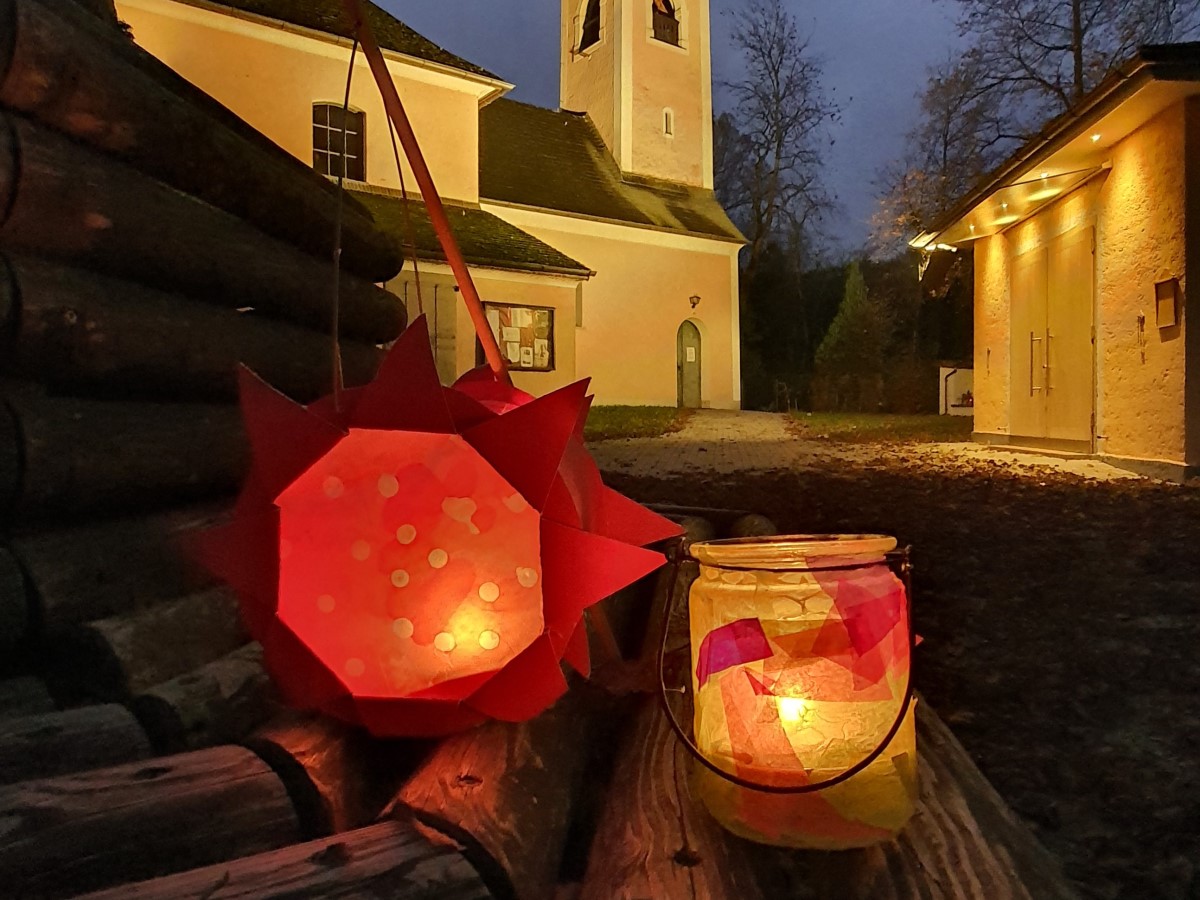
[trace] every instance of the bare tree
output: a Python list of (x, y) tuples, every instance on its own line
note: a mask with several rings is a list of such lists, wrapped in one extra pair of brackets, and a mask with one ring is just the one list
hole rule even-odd
[(1195, 35), (1200, 24), (1200, 0), (953, 0), (961, 8), (960, 31), (971, 40), (974, 62), (985, 76), (984, 89), (1000, 99), (1007, 109), (1015, 131), (1031, 134), (1047, 119), (1069, 109), (1117, 65), (1130, 56), (1140, 45), (1186, 39)]
[(819, 181), (822, 149), (827, 140), (826, 126), (837, 117), (838, 109), (821, 87), (822, 65), (781, 0), (747, 0), (733, 13), (736, 17), (731, 40), (742, 56), (745, 71), (741, 79), (723, 85), (732, 101), (732, 109), (717, 120), (715, 148), (718, 195), (746, 234), (749, 244), (744, 283), (751, 284), (768, 241), (794, 229), (803, 228), (830, 203)]

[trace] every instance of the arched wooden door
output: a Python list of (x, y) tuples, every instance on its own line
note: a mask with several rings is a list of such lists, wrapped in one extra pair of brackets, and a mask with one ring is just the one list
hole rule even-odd
[(679, 328), (677, 339), (678, 406), (685, 408), (700, 408), (702, 399), (701, 394), (701, 339), (699, 331), (695, 324), (689, 321), (684, 321)]

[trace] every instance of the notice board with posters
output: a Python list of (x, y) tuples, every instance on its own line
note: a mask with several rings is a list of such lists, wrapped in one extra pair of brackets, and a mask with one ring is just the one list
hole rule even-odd
[(492, 303), (485, 303), (484, 307), (490, 328), (495, 336), (501, 353), (512, 371), (531, 371), (548, 372), (554, 370), (554, 309)]

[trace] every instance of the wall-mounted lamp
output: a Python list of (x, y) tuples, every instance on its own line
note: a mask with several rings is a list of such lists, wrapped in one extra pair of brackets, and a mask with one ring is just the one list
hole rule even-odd
[(699, 304), (701, 300), (700, 295), (692, 295), (689, 299), (690, 304), (692, 309), (695, 309)]

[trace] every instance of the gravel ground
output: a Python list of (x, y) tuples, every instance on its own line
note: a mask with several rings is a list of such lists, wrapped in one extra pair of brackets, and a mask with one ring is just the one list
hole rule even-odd
[(918, 653), (918, 686), (958, 735), (987, 776), (1054, 854), (1086, 898), (1200, 899), (1200, 508), (1200, 490), (1132, 477), (1096, 462), (991, 452), (969, 445), (840, 445), (795, 439), (781, 415), (703, 413), (684, 430), (661, 439), (605, 442), (591, 448), (611, 484), (638, 499), (739, 508), (766, 513), (786, 532), (890, 532), (916, 548), (915, 622), (925, 641)]

